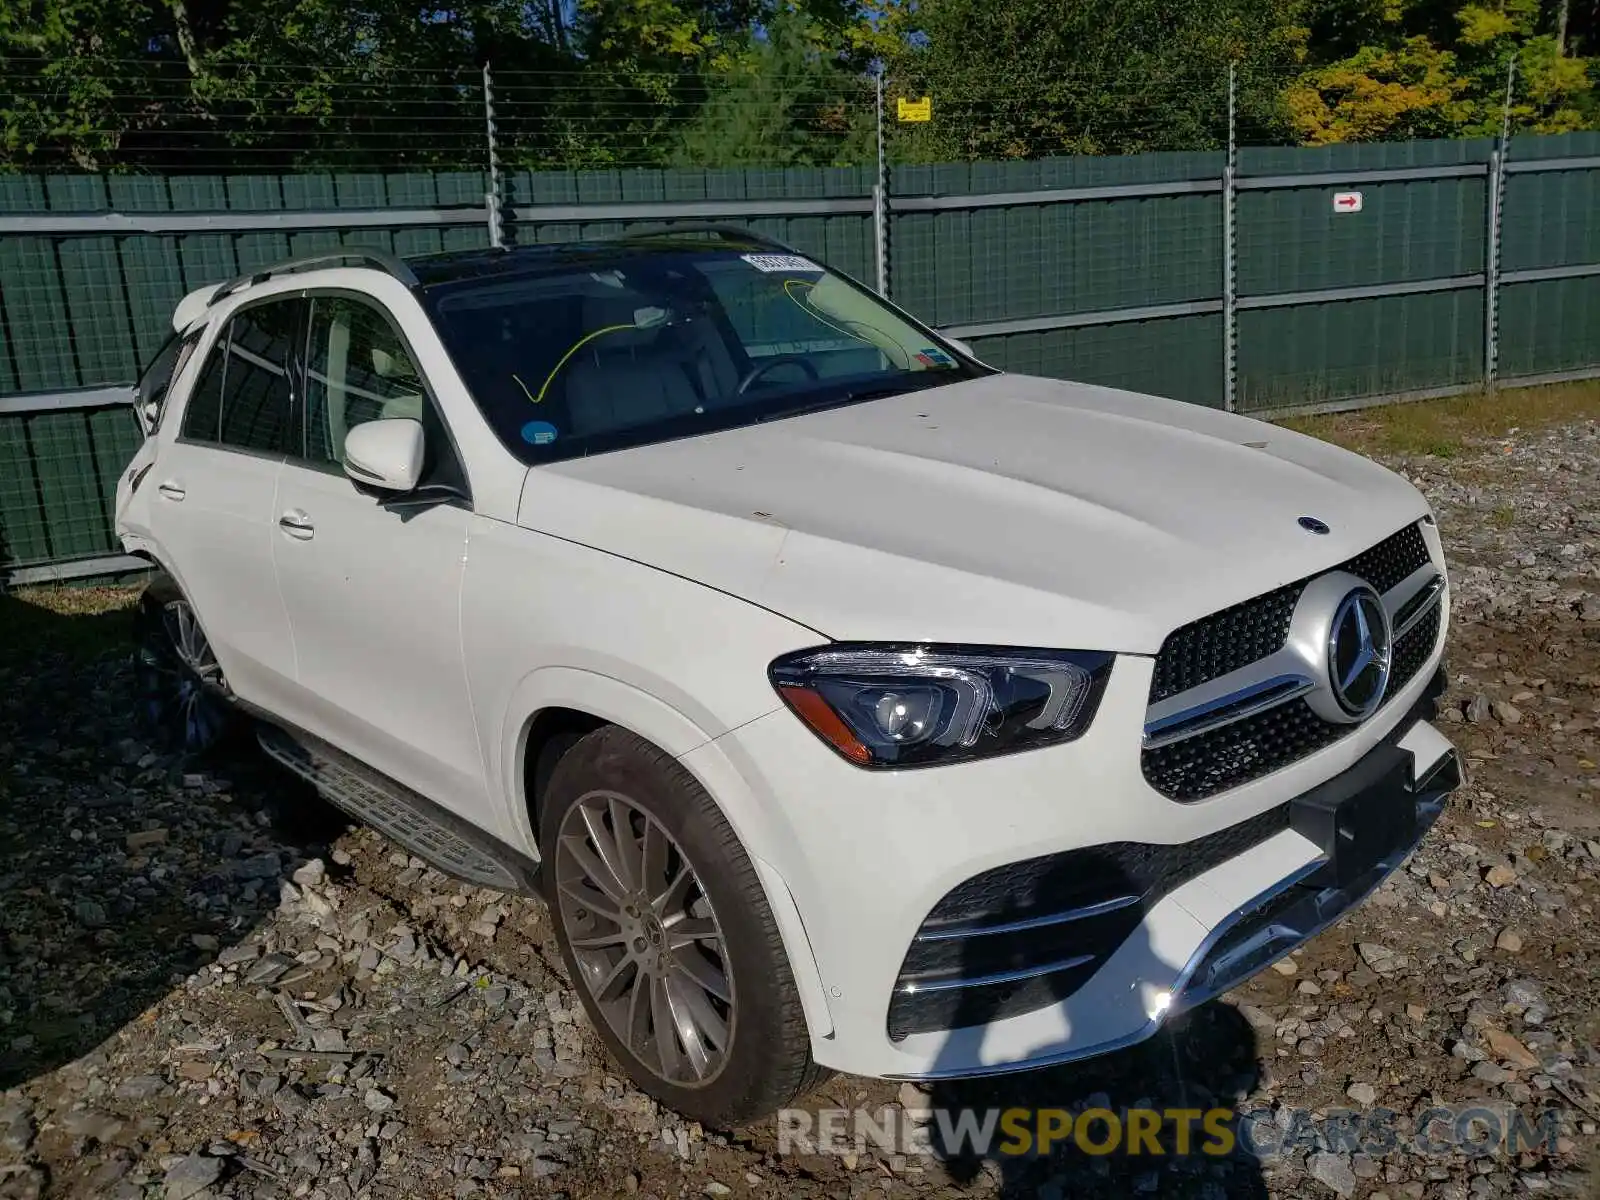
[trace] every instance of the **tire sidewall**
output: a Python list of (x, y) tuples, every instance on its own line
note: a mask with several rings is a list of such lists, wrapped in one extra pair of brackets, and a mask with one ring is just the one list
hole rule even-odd
[[(563, 758), (550, 779), (541, 816), (540, 846), (546, 848), (541, 880), (564, 965), (599, 1037), (616, 1060), (626, 1066), (638, 1085), (665, 1105), (714, 1127), (731, 1124), (730, 1116), (758, 1109), (769, 1077), (784, 1066), (773, 1060), (772, 1047), (781, 1041), (782, 1009), (795, 988), (786, 959), (773, 960), (768, 929), (773, 919), (763, 896), (755, 903), (730, 881), (741, 870), (753, 873), (748, 857), (721, 813), (680, 765), (669, 775), (648, 751), (654, 748), (622, 730), (610, 726), (587, 736)], [(616, 1036), (602, 1014), (595, 1011), (563, 926), (555, 879), (558, 836), (563, 817), (580, 798), (597, 790), (613, 790), (643, 808), (667, 830), (690, 860), (716, 915), (735, 998), (731, 1046), (721, 1072), (708, 1084), (689, 1088), (659, 1079)]]

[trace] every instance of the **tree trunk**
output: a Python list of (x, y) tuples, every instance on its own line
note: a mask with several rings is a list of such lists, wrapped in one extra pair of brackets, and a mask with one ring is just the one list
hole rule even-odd
[(201, 72), (198, 50), (194, 35), (193, 27), (186, 0), (169, 0), (169, 5), (173, 15), (178, 43), (191, 77), (198, 78)]
[(1569, 10), (1569, 0), (1558, 0), (1557, 5), (1556, 34), (1556, 56), (1559, 58), (1564, 56), (1567, 37)]

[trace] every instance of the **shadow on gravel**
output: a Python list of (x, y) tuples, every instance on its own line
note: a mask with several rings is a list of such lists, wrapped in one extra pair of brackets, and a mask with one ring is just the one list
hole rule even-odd
[[(934, 1083), (930, 1092), (932, 1147), (953, 1180), (968, 1184), (983, 1174), (998, 1182), (1004, 1197), (1133, 1196), (1267, 1197), (1257, 1159), (1237, 1147), (1235, 1108), (1258, 1082), (1255, 1032), (1237, 1010), (1215, 1002), (1171, 1020), (1146, 1041), (1107, 1056), (1023, 1073)], [(985, 923), (1019, 922), (1105, 897), (1142, 894), (1143, 888), (1112, 861), (1074, 858), (1069, 868), (1058, 858), (1041, 874), (1011, 882), (1006, 907)], [(1154, 955), (1142, 926), (1145, 902), (1062, 925), (1035, 925), (1013, 937), (1013, 966), (1067, 961), (1096, 947), (1117, 947), (1118, 956)], [(1084, 986), (1103, 960), (1097, 959), (1075, 970), (1065, 970), (1014, 986), (963, 989), (936, 1070), (965, 1064), (971, 1051), (960, 1046), (958, 1031), (1065, 999)], [(1004, 971), (1007, 952), (991, 936), (961, 940), (964, 978)], [(979, 1154), (969, 1139), (949, 1136), (964, 1109), (973, 1111), (980, 1124), (991, 1111), (1003, 1114), (987, 1151)], [(1204, 1113), (1226, 1109), (1225, 1139), (1206, 1129)], [(1155, 1139), (1130, 1137), (1135, 1123), (1143, 1121)], [(1041, 1151), (1039, 1134), (1053, 1127), (1055, 1138)], [(1130, 1110), (1154, 1110), (1156, 1116), (1130, 1116)], [(1021, 1009), (1007, 1009), (1035, 988)], [(1170, 1110), (1189, 1110), (1190, 1118), (1175, 1118)], [(1084, 1112), (1101, 1110), (1085, 1124)], [(1180, 1141), (1177, 1124), (1189, 1126)]]
[[(278, 904), (280, 881), (342, 829), (304, 788), (242, 745), (189, 763), (151, 747), (137, 718), (130, 661), (134, 625), (128, 591), (107, 589), (62, 589), (48, 607), (0, 592), (0, 1092), (84, 1055), (251, 933)], [(263, 808), (305, 816), (297, 825)]]

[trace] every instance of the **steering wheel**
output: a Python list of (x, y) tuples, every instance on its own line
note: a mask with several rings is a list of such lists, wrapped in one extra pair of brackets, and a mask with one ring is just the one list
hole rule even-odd
[(775, 368), (789, 364), (797, 365), (812, 382), (820, 378), (817, 369), (807, 356), (800, 354), (780, 354), (767, 359), (750, 370), (740, 381), (736, 389), (736, 395), (744, 395), (756, 381)]

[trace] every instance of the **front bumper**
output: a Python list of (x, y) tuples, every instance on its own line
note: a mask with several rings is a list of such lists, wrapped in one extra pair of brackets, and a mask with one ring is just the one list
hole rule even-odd
[[(1418, 715), (1432, 683), (1432, 662), (1378, 717), (1329, 747), (1260, 780), (1200, 803), (1175, 803), (1148, 787), (1123, 731), (1141, 721), (1149, 685), (1148, 660), (1119, 660), (1091, 733), (1068, 746), (935, 770), (865, 773), (835, 757), (786, 711), (761, 719), (683, 757), (728, 808), (761, 818), (734, 822), (768, 884), (785, 892), (799, 926), (784, 930), (791, 958), (807, 958), (796, 978), (817, 984), (807, 1009), (817, 1061), (854, 1074), (926, 1079), (1002, 1073), (1107, 1053), (1151, 1036), (1171, 1015), (1235, 986), (1339, 918), (1403, 860), (1438, 814), (1457, 774), (1449, 742)], [(1026, 991), (1026, 981), (1002, 981), (983, 992), (964, 987), (936, 1019), (902, 1020), (909, 952), (948, 896), (987, 873), (1119, 844), (1142, 846), (1170, 868), (1164, 884), (1104, 918), (1118, 933), (1086, 971), (1053, 970), (1073, 955), (1043, 954), (1060, 994), (1008, 1004), (1008, 993)], [(1382, 757), (1403, 763), (1416, 815), (1388, 845), (1371, 846), (1360, 871), (1332, 879), (1317, 831), (1287, 815), (1291, 803)], [(1012, 943), (1027, 958), (1060, 930), (1027, 928), (1034, 911), (1023, 896)], [(714, 766), (717, 757), (766, 794), (729, 801), (734, 776)], [(945, 973), (972, 974), (959, 948)], [(1196, 845), (1211, 847), (1199, 860), (1187, 861)], [(1002, 906), (1000, 923), (1019, 913)]]

